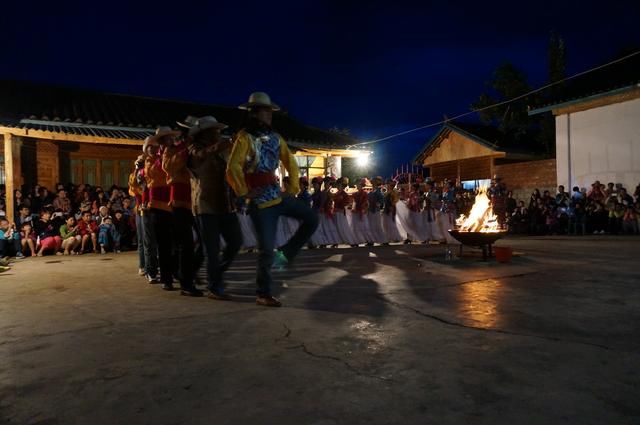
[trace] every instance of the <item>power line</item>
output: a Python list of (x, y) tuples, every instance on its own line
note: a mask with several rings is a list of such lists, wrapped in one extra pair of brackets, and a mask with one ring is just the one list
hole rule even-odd
[(441, 125), (447, 122), (461, 118), (479, 112), (511, 103), (561, 83), (586, 74), (603, 68), (622, 61), (634, 56), (640, 54), (640, 50), (609, 62), (589, 69), (575, 74), (558, 81), (550, 83), (521, 95), (514, 97), (514, 98), (463, 113), (450, 118), (404, 131), (397, 133), (375, 140), (358, 143), (347, 147), (350, 148), (360, 146), (364, 146), (388, 140), (397, 137), (408, 134), (428, 128)]

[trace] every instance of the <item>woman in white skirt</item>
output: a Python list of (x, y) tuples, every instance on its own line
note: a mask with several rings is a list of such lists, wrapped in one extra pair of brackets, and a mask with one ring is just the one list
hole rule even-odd
[(351, 196), (344, 191), (348, 185), (348, 178), (342, 176), (338, 181), (338, 191), (334, 196), (334, 215), (333, 219), (342, 243), (347, 244), (353, 247), (357, 247), (359, 242), (352, 230), (347, 217), (347, 209), (351, 207), (353, 200)]
[(333, 247), (337, 247), (342, 242), (336, 226), (334, 218), (334, 195), (331, 190), (335, 188), (336, 182), (335, 178), (328, 176), (324, 180), (323, 200), (321, 213), (319, 222), (319, 226), (322, 230), (326, 244)]
[(311, 182), (313, 192), (311, 195), (311, 208), (318, 214), (319, 220), (319, 224), (316, 230), (310, 240), (312, 245), (319, 247), (325, 247), (328, 243), (324, 234), (323, 223), (325, 195), (321, 188), (322, 184), (322, 179), (319, 177), (314, 177)]
[(383, 228), (386, 236), (386, 243), (395, 242), (400, 242), (406, 239), (406, 233), (403, 228), (399, 224), (396, 215), (397, 211), (396, 207), (399, 201), (399, 193), (395, 190), (396, 184), (395, 180), (389, 179), (386, 186), (387, 190), (384, 196)]
[(374, 239), (371, 233), (368, 214), (369, 208), (369, 200), (368, 193), (364, 190), (368, 180), (364, 178), (357, 182), (358, 191), (353, 195), (354, 203), (354, 209), (352, 210), (351, 221), (353, 231), (358, 243), (365, 243), (369, 246), (373, 244)]
[(368, 245), (371, 246), (375, 243), (383, 244), (387, 242), (386, 236), (383, 227), (383, 217), (381, 213), (384, 207), (384, 195), (381, 189), (383, 182), (382, 177), (375, 177), (372, 182), (373, 190), (368, 195), (368, 214), (367, 212), (370, 232), (372, 239)]

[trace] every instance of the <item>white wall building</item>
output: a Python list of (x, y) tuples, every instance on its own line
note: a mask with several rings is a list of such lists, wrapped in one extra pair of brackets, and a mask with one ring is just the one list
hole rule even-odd
[(622, 183), (631, 193), (640, 182), (640, 83), (630, 86), (562, 103), (550, 105), (530, 111), (530, 115), (550, 111), (554, 114), (556, 126), (556, 145), (557, 179), (558, 185), (564, 185), (569, 192), (573, 186), (590, 188), (591, 184), (597, 180), (604, 184), (611, 182)]

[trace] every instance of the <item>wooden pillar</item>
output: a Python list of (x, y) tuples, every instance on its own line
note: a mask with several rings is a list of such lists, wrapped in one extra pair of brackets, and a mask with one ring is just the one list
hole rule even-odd
[[(102, 187), (102, 162), (100, 159), (96, 159), (96, 186), (98, 186)], [(102, 189), (106, 192), (108, 189), (103, 187)]]
[(494, 166), (495, 159), (494, 157), (490, 157), (490, 174), (489, 179), (493, 179), (493, 178), (495, 171), (495, 164)]
[(457, 160), (457, 173), (456, 186), (461, 186), (461, 161), (459, 160)]
[(16, 185), (14, 173), (14, 149), (13, 136), (9, 133), (4, 133), (4, 152), (5, 174), (6, 202), (5, 208), (6, 216), (10, 222), (14, 222), (14, 213), (15, 209), (13, 192)]

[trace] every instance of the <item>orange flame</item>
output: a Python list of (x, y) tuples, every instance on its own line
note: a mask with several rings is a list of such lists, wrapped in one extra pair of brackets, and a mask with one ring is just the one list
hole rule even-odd
[(456, 224), (459, 231), (472, 232), (483, 232), (487, 233), (500, 231), (498, 220), (492, 209), (489, 197), (487, 195), (487, 187), (485, 186), (480, 188), (468, 217), (463, 214), (456, 220)]

